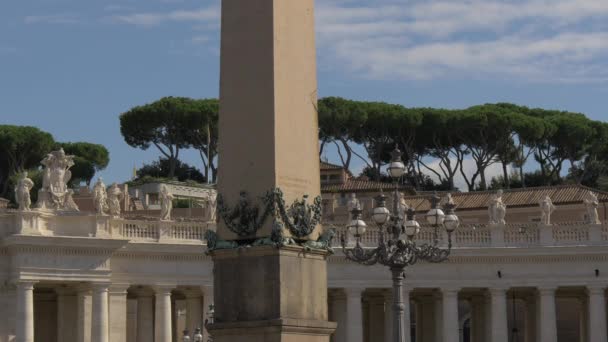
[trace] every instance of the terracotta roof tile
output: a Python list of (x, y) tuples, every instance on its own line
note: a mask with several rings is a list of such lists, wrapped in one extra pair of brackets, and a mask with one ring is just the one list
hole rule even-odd
[(339, 170), (344, 169), (343, 166), (338, 165), (329, 163), (324, 161), (321, 161), (320, 164), (320, 169), (323, 170)]
[[(503, 201), (508, 207), (527, 207), (538, 206), (539, 202), (548, 194), (555, 205), (582, 203), (584, 197), (588, 191), (592, 191), (597, 195), (600, 202), (608, 202), (608, 192), (605, 192), (577, 185), (563, 185), (565, 186), (542, 187), (508, 190), (504, 190)], [(454, 192), (452, 196), (458, 210), (477, 210), (487, 208), (489, 202), (496, 191), (484, 191), (480, 192)], [(426, 211), (430, 209), (430, 204), (428, 200), (432, 194), (423, 194), (425, 195), (405, 196), (406, 203), (420, 211)], [(441, 193), (440, 196), (445, 198), (445, 193)]]
[[(384, 191), (390, 191), (394, 189), (394, 184), (373, 181), (357, 179), (348, 179), (345, 183), (327, 184), (321, 184), (321, 191), (324, 193), (354, 192), (376, 192), (382, 189)], [(410, 194), (415, 193), (412, 187), (406, 185), (402, 185), (398, 187), (402, 191), (406, 190)]]

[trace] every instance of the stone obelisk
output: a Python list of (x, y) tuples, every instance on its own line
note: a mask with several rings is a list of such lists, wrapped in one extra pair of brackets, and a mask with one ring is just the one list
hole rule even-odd
[(210, 248), (214, 263), (215, 322), (209, 329), (216, 342), (241, 341), (256, 342), (260, 341), (327, 342), (336, 325), (327, 321), (327, 280), (326, 259), (328, 251), (319, 246), (320, 227), (315, 213), (320, 212), (320, 199), (312, 203), (320, 194), (318, 143), (316, 58), (314, 24), (314, 0), (222, 0), (219, 148), (218, 218), (217, 243)]

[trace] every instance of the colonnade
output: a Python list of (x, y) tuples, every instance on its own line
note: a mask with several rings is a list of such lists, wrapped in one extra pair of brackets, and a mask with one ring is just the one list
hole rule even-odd
[[(405, 330), (406, 342), (507, 342), (512, 341), (513, 334), (517, 334), (517, 341), (526, 342), (555, 342), (561, 340), (587, 342), (608, 341), (608, 335), (606, 309), (606, 287), (597, 285), (583, 287), (563, 288), (548, 286), (517, 288), (500, 287), (468, 289), (449, 287), (434, 289), (405, 289), (403, 293), (406, 316), (403, 326)], [(381, 341), (392, 342), (391, 303), (391, 289), (368, 289), (361, 287), (331, 289), (329, 297), (330, 319), (338, 322), (338, 329), (332, 338), (332, 342), (376, 342)], [(556, 303), (558, 299), (567, 301), (571, 299), (580, 304), (577, 308), (564, 307), (565, 312), (581, 309), (571, 317), (576, 328), (577, 337), (558, 336), (558, 312)], [(380, 311), (377, 307), (380, 299)]]
[[(191, 333), (197, 328), (202, 328), (207, 311), (202, 307), (213, 303), (213, 290), (211, 286), (195, 287), (179, 287), (166, 285), (150, 286), (137, 286), (102, 283), (65, 285), (41, 284), (31, 281), (21, 281), (16, 284), (15, 334), (17, 342), (34, 342), (38, 327), (35, 324), (35, 310), (34, 289), (41, 287), (47, 289), (51, 286), (56, 296), (56, 306), (57, 310), (55, 336), (42, 338), (38, 337), (37, 341), (86, 342), (134, 342), (127, 337), (129, 328), (133, 329), (136, 342), (173, 342), (181, 340), (181, 335), (176, 331), (174, 305), (175, 297), (178, 296), (186, 302), (186, 327)], [(136, 300), (136, 320), (135, 327), (128, 327), (128, 300)]]

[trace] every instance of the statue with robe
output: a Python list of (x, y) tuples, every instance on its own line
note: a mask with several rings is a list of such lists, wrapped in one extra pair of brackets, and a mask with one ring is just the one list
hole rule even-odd
[(506, 224), (505, 218), (506, 214), (506, 210), (507, 208), (502, 199), (503, 191), (499, 190), (495, 195), (493, 195), (488, 207), (489, 219), (489, 225), (502, 225)]
[(15, 188), (15, 198), (18, 205), (18, 210), (23, 211), (30, 211), (31, 201), (30, 192), (34, 185), (34, 183), (28, 176), (28, 172), (23, 172), (23, 173), (17, 184)]
[(162, 221), (171, 221), (171, 214), (173, 207), (173, 201), (174, 197), (169, 191), (166, 185), (162, 184), (161, 187), (159, 197), (161, 206), (160, 219)]
[(102, 178), (100, 177), (95, 184), (93, 188), (93, 195), (95, 208), (97, 215), (106, 215), (108, 209), (107, 202), (107, 195), (106, 186), (103, 182)]
[(403, 193), (399, 193), (398, 212), (399, 219), (404, 220), (405, 220), (407, 216), (407, 212), (409, 208), (405, 200), (405, 196)]
[(548, 195), (539, 203), (541, 211), (541, 223), (546, 226), (552, 225), (551, 224), (551, 217), (552, 213), (556, 210), (556, 206), (553, 204), (551, 199)]
[(585, 197), (583, 201), (586, 207), (587, 213), (587, 224), (601, 224), (598, 213), (599, 201), (596, 195), (590, 190)]
[(117, 217), (121, 215), (121, 208), (120, 203), (123, 198), (123, 194), (117, 183), (113, 183), (107, 192), (107, 204), (109, 211), (110, 215)]

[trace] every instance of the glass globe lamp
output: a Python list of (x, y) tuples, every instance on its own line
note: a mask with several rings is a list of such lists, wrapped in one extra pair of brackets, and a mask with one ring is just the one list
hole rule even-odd
[(445, 219), (445, 215), (443, 211), (442, 210), (438, 208), (434, 208), (429, 211), (426, 215), (426, 219), (428, 223), (434, 226), (437, 225), (441, 225), (443, 224)]
[(377, 225), (381, 227), (387, 222), (390, 217), (390, 211), (386, 207), (386, 196), (381, 192), (376, 198), (378, 206), (374, 208), (372, 214), (372, 218)]
[(362, 211), (360, 208), (355, 208), (351, 211), (352, 217), (352, 218), (348, 226), (350, 233), (356, 237), (359, 237), (363, 235), (366, 231), (367, 226), (365, 222), (361, 219), (361, 215)]
[(454, 232), (459, 226), (460, 225), (459, 218), (453, 213), (449, 213), (444, 217), (444, 221), (443, 223), (447, 232), (450, 233)]
[(387, 169), (388, 174), (394, 179), (398, 179), (404, 175), (406, 169), (405, 165), (402, 160), (401, 155), (402, 157), (402, 153), (396, 145), (395, 149), (391, 153), (392, 158), (390, 163)]
[(408, 239), (413, 239), (420, 231), (420, 224), (415, 220), (407, 220), (405, 223), (405, 235), (406, 235)]

